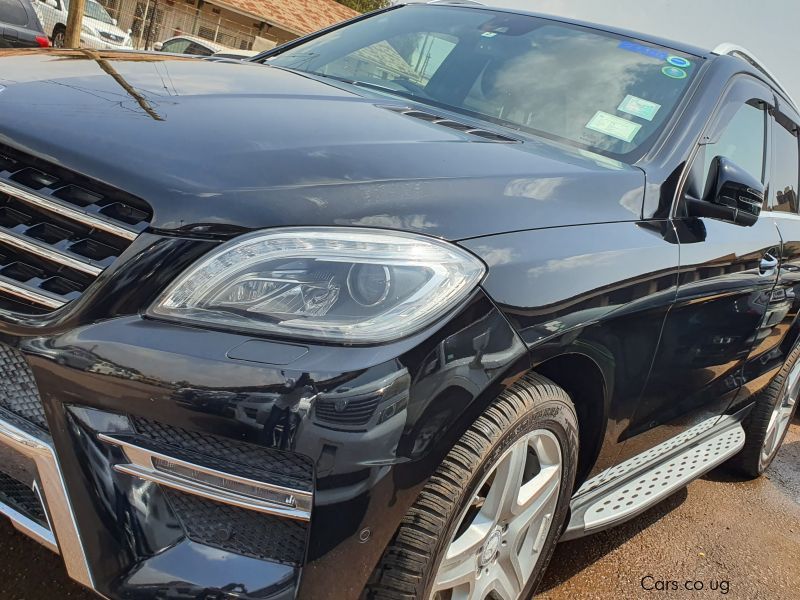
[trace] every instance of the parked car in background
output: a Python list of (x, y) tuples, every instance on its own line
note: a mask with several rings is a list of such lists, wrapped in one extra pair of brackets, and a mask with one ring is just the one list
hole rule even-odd
[(0, 48), (14, 48), (47, 47), (51, 44), (48, 38), (32, 4), (32, 0), (0, 0)]
[(199, 37), (180, 35), (168, 39), (160, 43), (154, 44), (154, 49), (160, 52), (201, 56), (211, 56), (218, 52), (226, 50), (224, 46)]
[(156, 53), (108, 52), (103, 60), (82, 51), (4, 52), (0, 60), (0, 414), (0, 511), (31, 538), (62, 555), (68, 575), (107, 598), (529, 600), (560, 540), (580, 538), (630, 520), (719, 464), (755, 479), (770, 466), (786, 434), (800, 390), (800, 156), (798, 107), (758, 59), (734, 45), (707, 49), (605, 27), (457, 1), (395, 5), (238, 63)]
[[(128, 49), (133, 47), (130, 32), (125, 32), (118, 27), (115, 19), (111, 17), (103, 6), (95, 0), (86, 0), (81, 35), (81, 46), (90, 49)], [(50, 38), (54, 47), (64, 47), (66, 26), (69, 4), (68, 0), (34, 0), (37, 4), (37, 11), (40, 15), (47, 34)]]
[(237, 59), (242, 60), (256, 56), (259, 52), (229, 48), (202, 38), (192, 36), (180, 35), (168, 39), (153, 46), (155, 50), (167, 53), (184, 54), (199, 56), (211, 56), (219, 58)]
[(248, 50), (231, 49), (227, 49), (217, 52), (212, 56), (215, 58), (220, 58), (238, 60), (245, 60), (253, 57), (259, 54), (259, 52)]

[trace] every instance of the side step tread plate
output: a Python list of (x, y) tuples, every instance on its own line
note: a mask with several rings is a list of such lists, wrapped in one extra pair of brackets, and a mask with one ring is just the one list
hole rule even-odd
[(572, 518), (563, 539), (571, 539), (598, 531), (627, 520), (641, 513), (736, 454), (745, 444), (745, 433), (740, 423), (734, 423), (715, 435), (706, 438), (676, 455), (670, 457), (631, 477), (626, 478), (606, 491), (599, 494), (590, 494), (591, 498), (573, 500)]

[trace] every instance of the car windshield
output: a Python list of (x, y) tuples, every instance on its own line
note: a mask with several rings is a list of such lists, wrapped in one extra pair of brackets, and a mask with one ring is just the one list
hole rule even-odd
[(685, 92), (699, 66), (697, 57), (647, 42), (593, 29), (536, 17), (475, 8), (408, 5), (368, 18), (278, 53), (268, 58), (268, 64), (344, 81), (451, 110), (625, 160), (643, 152), (652, 143)]
[(113, 20), (102, 5), (92, 0), (86, 1), (84, 15), (107, 24), (113, 24)]

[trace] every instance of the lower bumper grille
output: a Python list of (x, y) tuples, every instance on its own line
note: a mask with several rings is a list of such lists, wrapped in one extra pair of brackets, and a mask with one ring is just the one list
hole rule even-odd
[(46, 430), (48, 429), (43, 407), (31, 369), (20, 352), (8, 346), (0, 344), (0, 406)]
[(313, 485), (313, 462), (304, 456), (293, 453), (270, 449), (243, 441), (238, 441), (210, 434), (196, 432), (138, 417), (133, 417), (132, 422), (137, 433), (154, 441), (210, 457), (247, 468), (263, 471), (266, 479), (274, 483), (310, 492)]
[(49, 529), (46, 516), (41, 502), (36, 494), (32, 489), (8, 475), (0, 471), (0, 502), (9, 506), (44, 527)]
[(305, 551), (308, 523), (259, 513), (213, 501), (193, 495), (166, 488), (165, 492), (178, 518), (181, 522), (188, 538), (196, 542), (240, 555), (296, 566), (302, 565)]

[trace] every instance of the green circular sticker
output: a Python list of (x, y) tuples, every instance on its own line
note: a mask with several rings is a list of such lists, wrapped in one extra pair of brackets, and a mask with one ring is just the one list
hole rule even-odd
[(673, 66), (666, 66), (661, 69), (663, 74), (671, 78), (678, 79), (683, 79), (687, 77), (687, 72), (680, 68)]
[(686, 68), (691, 66), (691, 62), (687, 59), (679, 56), (669, 55), (666, 60), (670, 65), (681, 68)]

